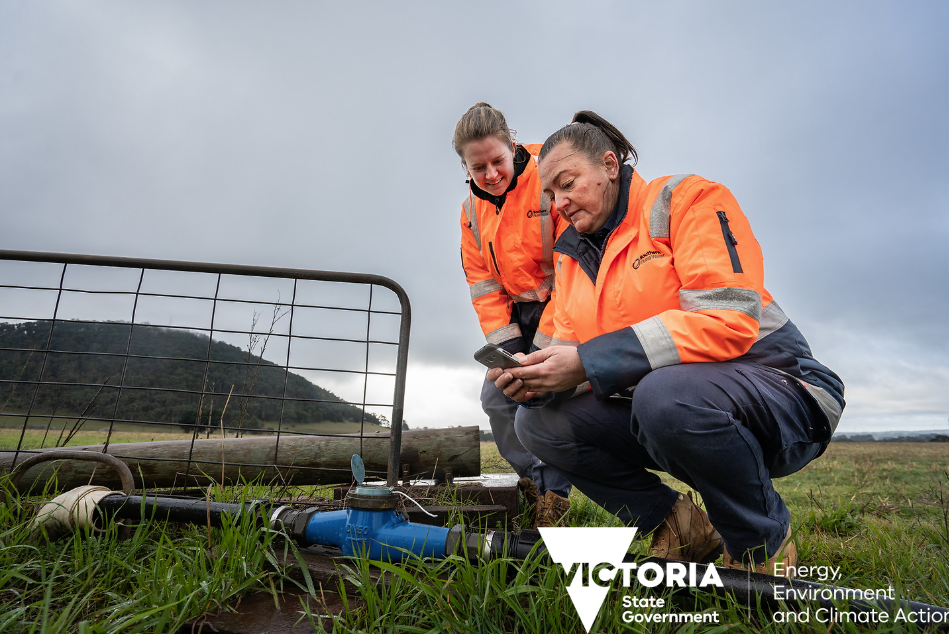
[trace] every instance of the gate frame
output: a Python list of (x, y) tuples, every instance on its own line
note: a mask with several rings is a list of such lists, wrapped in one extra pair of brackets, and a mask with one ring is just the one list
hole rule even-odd
[[(399, 284), (387, 277), (371, 274), (244, 265), (90, 255), (8, 250), (0, 250), (0, 260), (51, 263), (141, 269), (147, 269), (228, 275), (247, 276), (377, 285), (391, 290), (399, 298), (401, 313), (390, 431), (389, 458), (387, 468), (387, 486), (392, 487), (398, 484), (405, 385), (411, 317), (411, 309), (408, 296)], [(37, 290), (38, 287), (18, 287)]]

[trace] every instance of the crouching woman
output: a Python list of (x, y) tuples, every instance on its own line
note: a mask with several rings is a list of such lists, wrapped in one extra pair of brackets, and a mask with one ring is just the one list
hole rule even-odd
[[(645, 533), (653, 531), (653, 554), (696, 563), (713, 561), (724, 547), (724, 566), (774, 574), (776, 562), (797, 563), (788, 509), (771, 480), (798, 471), (825, 450), (845, 405), (840, 377), (814, 359), (805, 338), (764, 287), (762, 252), (739, 205), (726, 187), (694, 175), (678, 175), (647, 182), (635, 171), (636, 150), (619, 130), (596, 114), (585, 110), (547, 139), (538, 157), (541, 182), (555, 209), (570, 225), (558, 240), (554, 345), (523, 357), (524, 367), (493, 371), (487, 376), (511, 398), (535, 404), (518, 410), (515, 428), (524, 446), (598, 504)], [(708, 513), (665, 484), (651, 470), (662, 470), (700, 493)]]

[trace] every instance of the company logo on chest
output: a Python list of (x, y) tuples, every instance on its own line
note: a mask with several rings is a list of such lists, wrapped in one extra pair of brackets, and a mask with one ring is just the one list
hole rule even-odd
[(638, 270), (642, 265), (651, 260), (665, 257), (665, 254), (654, 250), (650, 250), (641, 254), (632, 262), (631, 266), (634, 270)]

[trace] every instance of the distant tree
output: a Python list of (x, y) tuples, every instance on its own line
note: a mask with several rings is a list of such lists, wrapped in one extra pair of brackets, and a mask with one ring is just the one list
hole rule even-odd
[(209, 427), (212, 427), (211, 418), (211, 412), (209, 411), (202, 413), (200, 420), (198, 418), (198, 414), (197, 410), (193, 410), (183, 413), (178, 421), (179, 426), (185, 431), (190, 433), (195, 430), (196, 425), (198, 433), (203, 433), (207, 431)]

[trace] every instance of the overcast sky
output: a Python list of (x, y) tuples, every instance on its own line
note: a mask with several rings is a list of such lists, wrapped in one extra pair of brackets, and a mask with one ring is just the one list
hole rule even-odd
[(632, 2), (419, 2), (55, 1), (0, 0), (0, 248), (378, 273), (400, 282), (412, 300), (413, 326), (404, 418), (413, 426), (488, 425), (477, 400), (482, 371), (470, 356), (483, 342), (460, 266), (458, 218), (465, 176), (450, 143), (455, 121), (477, 100), (502, 109), (522, 142), (541, 142), (580, 109), (596, 110), (623, 130), (640, 152), (639, 170), (647, 180), (671, 173), (696, 173), (729, 186), (743, 206), (766, 256), (766, 286), (809, 339), (816, 357), (843, 376), (848, 404), (840, 430), (945, 429), (949, 415), (949, 191), (945, 185), (949, 148), (949, 4), (942, 2)]

